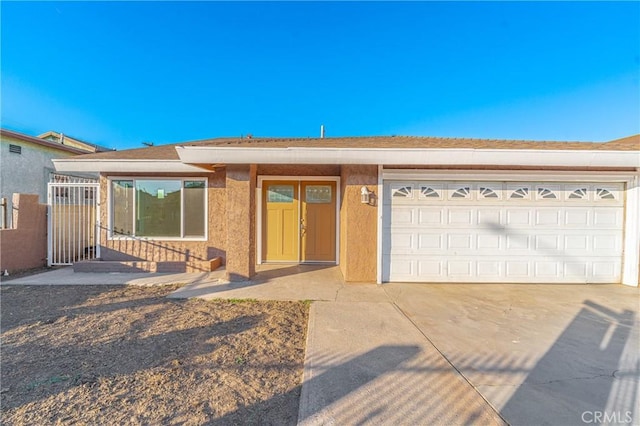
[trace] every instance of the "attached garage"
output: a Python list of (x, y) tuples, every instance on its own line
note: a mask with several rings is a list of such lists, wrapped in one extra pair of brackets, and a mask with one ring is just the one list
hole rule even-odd
[(382, 222), (382, 281), (388, 282), (541, 283), (619, 283), (622, 278), (624, 212), (624, 183), (616, 182), (508, 181), (407, 180), (385, 180), (383, 189)]

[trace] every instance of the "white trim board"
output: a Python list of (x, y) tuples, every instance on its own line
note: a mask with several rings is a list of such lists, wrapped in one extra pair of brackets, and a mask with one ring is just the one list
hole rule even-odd
[(617, 172), (585, 171), (546, 171), (534, 170), (530, 171), (476, 170), (439, 170), (393, 169), (383, 169), (382, 174), (384, 180), (432, 180), (455, 181), (541, 181), (552, 182), (556, 181), (569, 182), (627, 182), (639, 173), (638, 172), (628, 171)]
[(53, 160), (55, 170), (61, 172), (103, 172), (118, 173), (122, 172), (135, 173), (210, 173), (212, 172), (190, 164), (186, 164), (179, 160), (128, 160), (124, 159), (118, 160), (62, 159), (55, 159)]
[(640, 163), (640, 151), (579, 150), (497, 149), (441, 148), (437, 149), (413, 148), (322, 148), (300, 147), (278, 148), (177, 146), (176, 150), (182, 162), (190, 164), (245, 164), (249, 163), (262, 164), (323, 164), (404, 165), (408, 164), (425, 165), (448, 165), (527, 166), (588, 167), (637, 167)]

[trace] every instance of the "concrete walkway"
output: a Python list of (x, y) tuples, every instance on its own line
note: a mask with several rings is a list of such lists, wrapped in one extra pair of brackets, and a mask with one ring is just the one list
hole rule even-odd
[(19, 278), (1, 279), (5, 277), (0, 277), (0, 280), (3, 285), (137, 285), (144, 286), (178, 284), (196, 284), (202, 282), (216, 282), (224, 275), (224, 271), (217, 271), (209, 273), (179, 273), (175, 274), (161, 273), (74, 273), (73, 267), (62, 267), (40, 273)]

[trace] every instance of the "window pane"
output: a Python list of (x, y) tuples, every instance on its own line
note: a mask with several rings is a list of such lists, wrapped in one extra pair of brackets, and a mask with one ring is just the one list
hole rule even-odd
[(205, 233), (205, 181), (184, 181), (184, 237), (204, 237)]
[(267, 195), (267, 202), (289, 203), (293, 203), (294, 191), (294, 187), (291, 185), (269, 185)]
[(112, 181), (112, 217), (113, 235), (131, 235), (133, 232), (133, 181), (129, 180), (118, 180), (116, 181)]
[(305, 193), (307, 203), (319, 203), (317, 204), (326, 203), (331, 203), (332, 197), (331, 185), (307, 185)]
[(136, 188), (136, 214), (137, 218), (135, 231), (137, 236), (181, 237), (181, 211), (180, 207), (181, 201), (181, 180), (136, 180), (135, 184)]

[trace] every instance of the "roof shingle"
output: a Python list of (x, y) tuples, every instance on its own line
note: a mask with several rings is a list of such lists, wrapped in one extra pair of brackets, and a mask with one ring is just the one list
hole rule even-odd
[(79, 159), (144, 160), (180, 160), (174, 147), (181, 146), (256, 148), (289, 148), (294, 147), (317, 148), (352, 148), (407, 149), (455, 149), (503, 149), (526, 150), (597, 150), (632, 151), (640, 149), (640, 135), (635, 135), (627, 138), (620, 139), (606, 143), (588, 142), (530, 141), (520, 140), (507, 140), (402, 136), (311, 138), (254, 138), (250, 139), (232, 138), (217, 138), (117, 151), (105, 152), (84, 155), (75, 157)]

